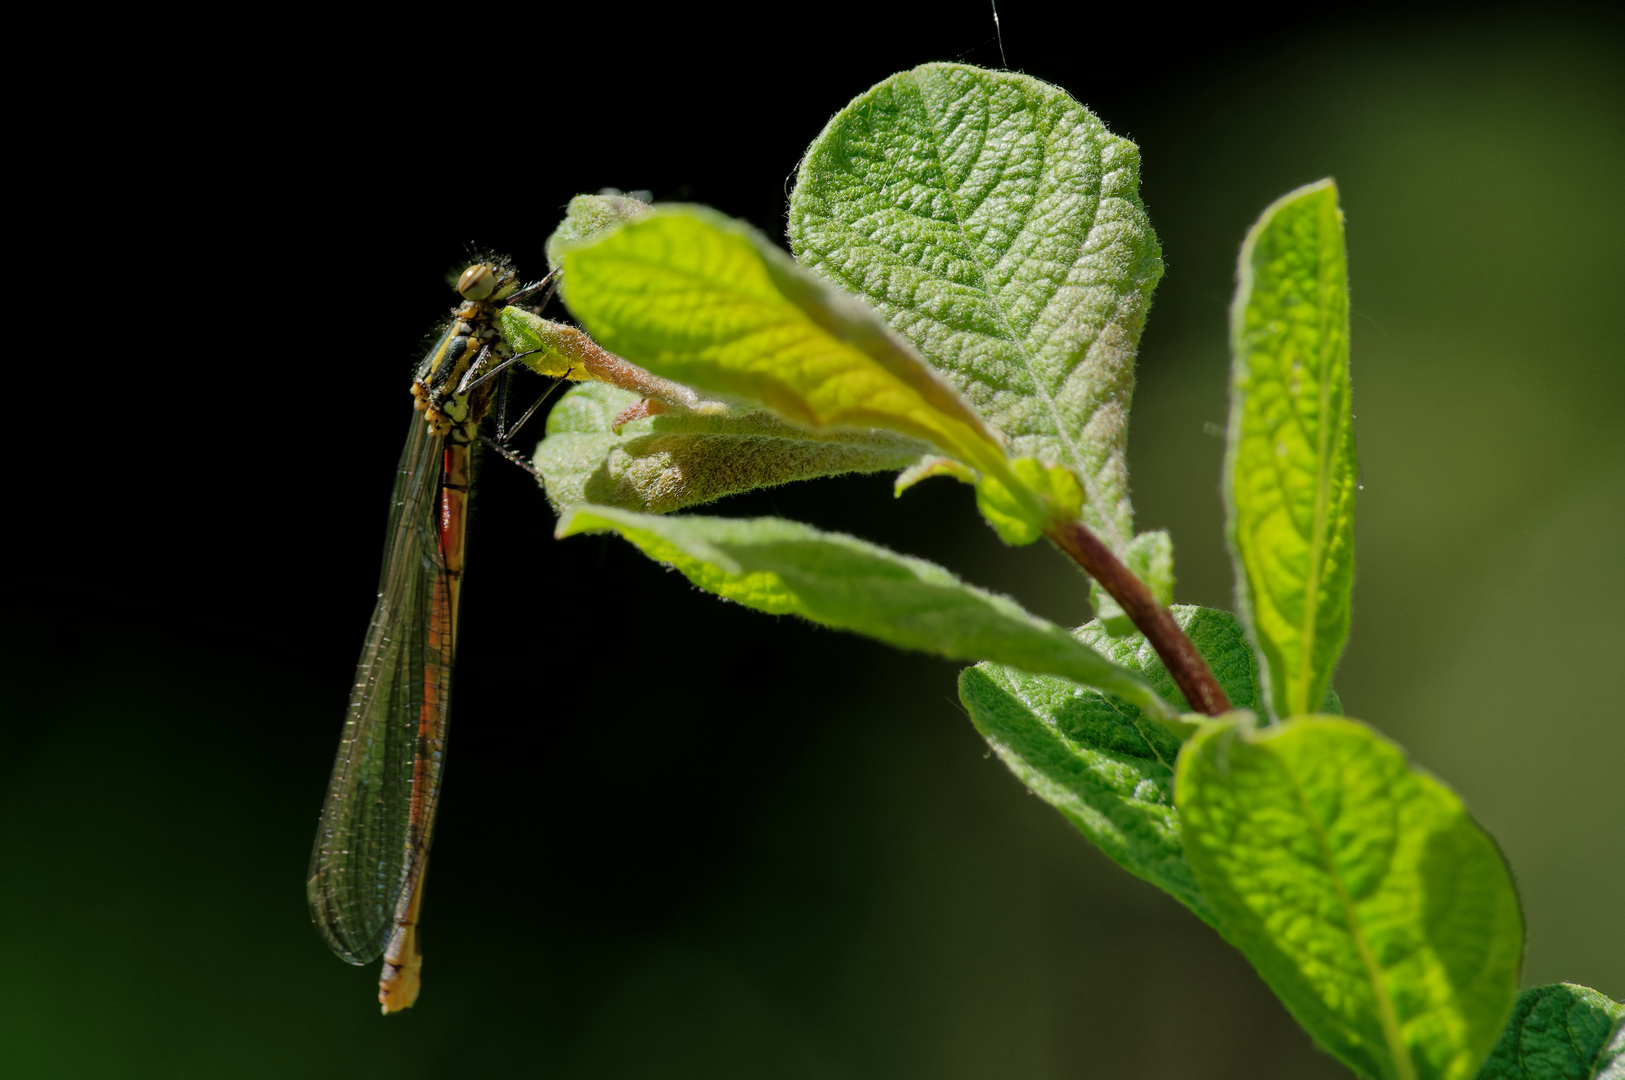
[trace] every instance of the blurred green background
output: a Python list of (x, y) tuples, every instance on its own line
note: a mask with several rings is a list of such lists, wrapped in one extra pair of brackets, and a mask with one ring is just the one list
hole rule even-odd
[[(712, 203), (781, 236), (785, 176), (830, 113), (889, 72), (937, 58), (999, 64), (985, 9), (966, 3), (917, 26), (906, 11), (740, 23), (656, 13), (513, 14), (500, 33), (546, 56), (540, 71), (508, 58), (442, 69), (429, 25), (376, 52), (340, 35), (316, 45), (272, 18), (249, 51), (202, 62), (235, 96), (231, 122), (188, 137), (167, 166), (149, 158), (164, 75), (95, 121), (115, 163), (72, 200), (118, 327), (118, 396), (73, 386), (75, 446), (51, 459), (45, 519), (7, 634), (10, 753), (0, 771), (0, 1075), (23, 1077), (1330, 1077), (1348, 1075), (1310, 1045), (1240, 957), (1177, 904), (1110, 864), (993, 761), (954, 702), (954, 666), (715, 603), (608, 538), (552, 542), (550, 513), (524, 474), (490, 461), (479, 494), (450, 767), (425, 910), (425, 989), (416, 1010), (380, 1019), (374, 970), (344, 967), (310, 928), (301, 892), (306, 860), (376, 570), (385, 496), (406, 419), (404, 371), (449, 294), (439, 280), (470, 237), (541, 267), (540, 247), (569, 194), (611, 184)], [(1345, 200), (1352, 274), (1356, 431), (1362, 472), (1354, 633), (1336, 682), (1348, 712), (1380, 727), (1461, 792), (1515, 868), (1528, 917), (1527, 984), (1570, 979), (1625, 998), (1625, 711), (1615, 686), (1625, 652), (1625, 36), (1601, 9), (1408, 8), (1353, 14), (1211, 13), (1162, 27), (1152, 11), (1104, 16), (1007, 0), (1001, 8), (1009, 65), (1065, 86), (1143, 150), (1145, 198), (1169, 266), (1143, 341), (1130, 453), (1140, 526), (1173, 531), (1181, 601), (1230, 606), (1218, 484), (1226, 401), (1226, 314), (1238, 241), (1265, 203), (1298, 184), (1333, 174)], [(879, 476), (782, 489), (720, 504), (717, 513), (781, 513), (931, 557), (1068, 625), (1088, 617), (1085, 584), (1052, 550), (1001, 548), (958, 485), (926, 485), (896, 504)], [(1117, 56), (1112, 34), (1145, 31), (1147, 47)]]

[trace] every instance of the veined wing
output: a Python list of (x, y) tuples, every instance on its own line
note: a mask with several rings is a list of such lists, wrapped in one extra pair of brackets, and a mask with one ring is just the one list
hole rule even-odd
[(420, 724), (429, 720), (443, 732), (448, 699), (452, 639), (449, 608), (435, 596), (446, 592), (445, 565), (439, 542), (438, 513), (444, 437), (432, 433), (419, 413), (414, 412), (395, 483), (378, 599), (358, 666), (341, 740), (312, 856), (306, 892), (314, 921), (336, 954), (354, 964), (364, 964), (380, 956), (393, 930), (397, 903), (420, 874), (438, 781), (438, 754), (416, 816), (413, 812), (414, 761), (418, 754)]

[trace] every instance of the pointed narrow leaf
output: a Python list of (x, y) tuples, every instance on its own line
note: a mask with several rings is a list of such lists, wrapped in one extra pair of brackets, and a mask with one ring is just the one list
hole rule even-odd
[(1225, 479), (1229, 538), (1236, 565), (1242, 609), (1263, 655), (1271, 710), (1282, 717), (1309, 712), (1322, 697), (1349, 632), (1353, 575), (1353, 515), (1356, 481), (1350, 393), (1347, 274), (1342, 218), (1335, 185), (1327, 179), (1296, 190), (1270, 206), (1248, 234), (1240, 256), (1237, 291), (1231, 314), (1233, 360), (1231, 409)]
[(899, 647), (929, 652), (955, 659), (991, 659), (1027, 671), (1055, 674), (1085, 685), (1103, 688), (1159, 716), (1174, 713), (1138, 674), (1109, 662), (1062, 629), (1026, 612), (1015, 602), (965, 584), (941, 567), (845, 536), (780, 519), (737, 519), (651, 516), (600, 506), (580, 505), (565, 513), (558, 525), (557, 536), (615, 530), (654, 559), (672, 566), (702, 589), (769, 614), (793, 614), (821, 624), (860, 633)]
[(1625, 1080), (1625, 1006), (1588, 987), (1562, 983), (1523, 990), (1494, 1050), (1476, 1080)]
[(800, 262), (868, 300), (1011, 441), (1011, 454), (1067, 466), (1078, 474), (1088, 495), (1083, 521), (1120, 554), (1134, 533), (1127, 481), (1126, 442), (1135, 353), (1153, 290), (1163, 271), (1159, 247), (1138, 194), (1139, 152), (1062, 89), (1027, 76), (954, 64), (927, 64), (884, 81), (858, 97), (833, 118), (802, 160), (791, 202), (788, 226)]
[(1471, 1080), (1496, 1040), (1515, 999), (1523, 944), (1522, 918), (1508, 868), (1494, 842), (1474, 822), (1457, 796), (1435, 778), (1409, 767), (1402, 752), (1367, 726), (1353, 721), (1310, 716), (1254, 732), (1234, 723), (1208, 722), (1183, 749), (1176, 768), (1176, 803), (1184, 825), (1184, 852), (1226, 938), (1242, 950), (1290, 1011), (1320, 1044), (1363, 1076), (1388, 1080)]
[(533, 461), (556, 511), (584, 501), (649, 513), (665, 513), (752, 489), (823, 476), (897, 469), (910, 465), (929, 450), (927, 445), (894, 433), (870, 430), (798, 428), (761, 412), (736, 417), (670, 413), (639, 419), (613, 431), (614, 420), (641, 399), (637, 394), (599, 383), (587, 383), (571, 389), (549, 415), (546, 438), (538, 445)]

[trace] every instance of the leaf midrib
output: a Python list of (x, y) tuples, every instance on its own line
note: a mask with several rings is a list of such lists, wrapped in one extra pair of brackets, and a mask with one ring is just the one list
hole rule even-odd
[[(1068, 437), (1053, 396), (1038, 375), (1025, 337), (1018, 335), (1003, 304), (989, 284), (989, 269), (982, 260), (968, 232), (956, 189), (950, 185), (939, 133), (938, 117), (928, 101), (917, 75), (911, 74), (911, 79), (928, 122), (927, 133), (933, 157), (954, 214), (954, 225), (965, 244), (968, 260), (976, 266), (981, 290), (988, 298), (1009, 341), (1018, 350), (1023, 366), (1034, 389), (1034, 395), (1042, 401), (1051, 421), (1056, 437), (1066, 448), (1073, 461), (1069, 463), (1086, 489), (1087, 503), (1103, 513), (1093, 475), (1081, 466), (1085, 459), (1080, 447)], [(1047, 133), (1040, 141), (1040, 152), (1047, 158), (1050, 147)], [(1022, 223), (1013, 233), (1018, 236), (1025, 232), (1028, 218), (1024, 216)]]
[(1382, 977), (1382, 973), (1359, 922), (1354, 901), (1336, 866), (1331, 844), (1318, 818), (1313, 812), (1296, 773), (1277, 755), (1277, 760), (1286, 776), (1303, 819), (1308, 823), (1322, 857), (1325, 872), (1332, 883), (1345, 916), (1345, 922), (1372, 987), (1385, 1040), (1399, 1080), (1418, 1080), (1416, 1070), (1404, 1042), (1395, 1008)]
[(1334, 359), (1329, 350), (1327, 261), (1324, 257), (1324, 238), (1321, 234), (1321, 209), (1316, 207), (1315, 254), (1317, 271), (1318, 361), (1317, 484), (1300, 641), (1299, 666), (1294, 688), (1294, 712), (1300, 714), (1309, 712), (1320, 585), (1330, 499), (1332, 434), (1341, 427), (1341, 415), (1330, 417)]

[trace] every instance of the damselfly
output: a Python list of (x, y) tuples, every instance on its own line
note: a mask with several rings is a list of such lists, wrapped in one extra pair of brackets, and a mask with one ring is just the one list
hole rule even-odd
[(363, 648), (310, 866), (306, 892), (314, 922), (338, 956), (357, 966), (383, 956), (380, 999), (385, 1014), (412, 1006), (420, 986), (421, 955), (417, 924), (443, 766), (475, 441), (492, 400), (492, 378), (515, 359), (494, 325), (498, 310), (543, 286), (519, 290), (515, 273), (499, 261), (468, 266), (456, 285), (464, 300), (417, 370), (411, 389), (416, 405), (395, 480), (376, 607)]

